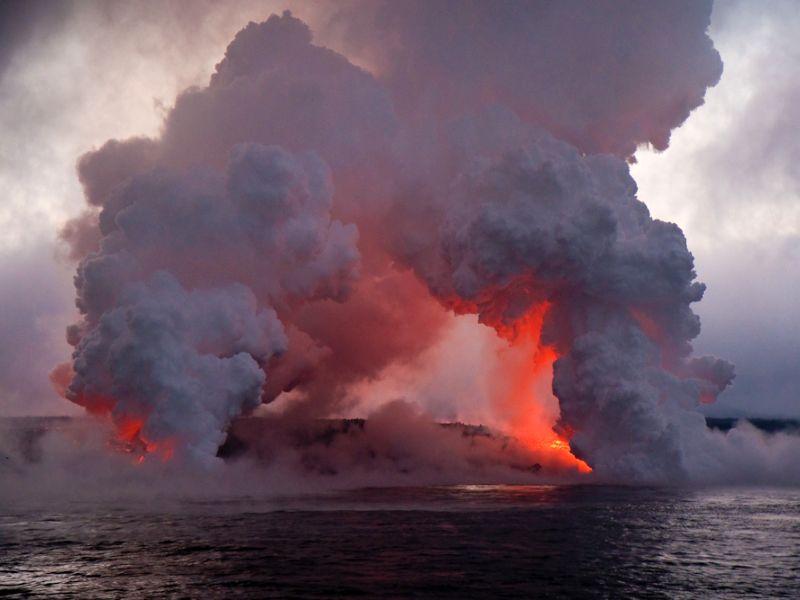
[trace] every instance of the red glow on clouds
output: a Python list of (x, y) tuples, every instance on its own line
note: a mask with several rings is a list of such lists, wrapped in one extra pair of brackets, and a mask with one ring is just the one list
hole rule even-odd
[(49, 376), (50, 382), (57, 394), (62, 397), (66, 398), (69, 385), (72, 380), (74, 373), (71, 362), (66, 362), (58, 365), (50, 372)]
[(500, 414), (506, 415), (508, 433), (516, 438), (538, 456), (546, 468), (587, 473), (591, 472), (591, 467), (570, 452), (569, 439), (554, 432), (553, 426), (558, 416), (558, 402), (552, 393), (553, 364), (559, 357), (554, 347), (539, 344), (544, 316), (550, 307), (550, 303), (541, 303), (512, 326), (497, 328), (500, 335), (510, 341), (510, 346), (501, 350), (498, 372), (494, 374), (495, 387), (494, 394), (496, 407)]
[[(146, 438), (142, 432), (146, 420), (140, 417), (125, 416), (112, 419), (116, 432), (116, 439), (112, 439), (109, 444), (112, 449), (136, 455), (136, 464), (142, 464), (147, 456), (158, 456), (162, 461), (167, 462), (173, 458), (175, 450), (174, 442), (167, 440), (155, 442)], [(90, 398), (83, 397), (80, 401), (90, 415), (106, 418), (110, 417), (116, 402), (113, 398), (95, 395)], [(54, 368), (50, 375), (51, 383), (56, 391), (63, 397), (68, 397), (68, 389), (74, 375), (71, 363), (63, 363)]]
[(167, 462), (174, 457), (175, 444), (168, 440), (156, 442), (147, 439), (142, 432), (145, 420), (141, 418), (124, 417), (122, 418), (114, 419), (115, 435), (109, 442), (109, 446), (112, 450), (133, 455), (135, 464), (142, 464), (149, 457), (158, 457), (162, 462)]
[(702, 392), (699, 397), (700, 403), (705, 404), (713, 404), (716, 402), (717, 398), (716, 394), (709, 392)]
[(639, 326), (648, 338), (656, 343), (660, 343), (664, 336), (660, 325), (644, 311), (639, 309), (631, 308), (630, 313)]

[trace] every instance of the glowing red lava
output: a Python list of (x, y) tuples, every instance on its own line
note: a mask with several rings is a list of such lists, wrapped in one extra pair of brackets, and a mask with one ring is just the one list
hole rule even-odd
[(156, 443), (148, 440), (141, 434), (144, 423), (143, 419), (125, 417), (116, 421), (117, 434), (120, 443), (113, 445), (126, 452), (136, 455), (135, 464), (142, 464), (148, 456), (157, 456), (164, 462), (170, 461), (174, 454), (174, 445), (167, 441)]
[(557, 470), (576, 471), (589, 474), (592, 470), (589, 465), (572, 454), (569, 444), (569, 439), (554, 432), (553, 426), (558, 417), (558, 403), (552, 392), (552, 382), (553, 364), (559, 357), (554, 347), (540, 345), (540, 336), (544, 317), (550, 305), (544, 302), (514, 324), (512, 328), (498, 328), (500, 335), (510, 340), (510, 346), (502, 351), (500, 372), (495, 375), (497, 382), (496, 396), (499, 410), (508, 417), (508, 432), (519, 440), (540, 457), (544, 466)]

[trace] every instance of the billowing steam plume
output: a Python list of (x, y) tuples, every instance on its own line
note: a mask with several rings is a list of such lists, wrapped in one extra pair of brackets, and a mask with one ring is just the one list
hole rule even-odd
[(154, 446), (163, 443), (214, 457), (230, 419), (259, 405), (267, 361), (287, 350), (287, 336), (274, 310), (263, 305), (286, 307), (312, 299), (345, 297), (358, 269), (357, 233), (354, 226), (330, 220), (331, 184), (327, 167), (314, 155), (295, 157), (276, 147), (243, 144), (233, 147), (225, 177), (212, 170), (196, 168), (182, 175), (157, 169), (128, 178), (105, 196), (98, 224), (103, 235), (100, 248), (82, 260), (75, 280), (83, 321), (68, 332), (74, 347), (74, 375), (66, 396), (94, 412), (110, 411), (120, 428)]
[(78, 168), (90, 209), (63, 232), (79, 265), (75, 284), (82, 320), (68, 332), (75, 351), (66, 396), (93, 411), (110, 413), (121, 433), (154, 449), (212, 459), (231, 419), (292, 389), (299, 393), (288, 410), (310, 417), (326, 416), (344, 401), (349, 384), (377, 377), (385, 366), (411, 359), (434, 342), (447, 310), (473, 314), (509, 341), (531, 335), (539, 347), (537, 361), (553, 371), (553, 388), (562, 412), (555, 429), (578, 456), (605, 477), (657, 480), (692, 475), (685, 452), (706, 434), (696, 404), (714, 399), (733, 379), (732, 365), (718, 359), (690, 357), (700, 322), (689, 306), (704, 294), (679, 227), (652, 219), (637, 193), (626, 162), (641, 143), (666, 148), (671, 130), (683, 121), (721, 74), (721, 62), (707, 35), (711, 3), (410, 1), (347, 1), (319, 19), (318, 36), (356, 61), (313, 43), (309, 27), (288, 13), (246, 27), (236, 35), (206, 88), (185, 90), (166, 117), (161, 138), (112, 141), (83, 157)]

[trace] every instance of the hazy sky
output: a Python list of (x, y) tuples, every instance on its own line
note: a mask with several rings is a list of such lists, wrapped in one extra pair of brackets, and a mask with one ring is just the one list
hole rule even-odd
[(725, 63), (721, 82), (707, 92), (705, 105), (695, 111), (686, 123), (673, 134), (670, 147), (662, 154), (640, 151), (633, 174), (640, 187), (640, 197), (657, 217), (675, 221), (682, 227), (695, 257), (700, 279), (708, 284), (706, 296), (695, 308), (702, 320), (703, 331), (696, 344), (697, 350), (726, 357), (737, 365), (737, 378), (732, 388), (724, 393), (713, 410), (765, 414), (800, 414), (800, 161), (800, 139), (797, 135), (800, 115), (800, 80), (796, 66), (800, 60), (800, 11), (794, 1), (716, 1), (710, 34)]
[[(285, 6), (281, 3), (212, 5), (208, 3), (174, 4), (164, 9), (161, 3), (105, 4), (11, 3), (4, 6), (0, 69), (0, 188), (0, 228), (0, 414), (77, 413), (77, 409), (54, 394), (47, 379), (48, 370), (69, 356), (62, 330), (73, 317), (72, 265), (59, 258), (55, 234), (62, 223), (82, 210), (81, 189), (73, 170), (77, 156), (110, 138), (156, 133), (165, 108), (186, 85), (204, 83), (233, 34), (250, 19), (260, 19)], [(643, 200), (658, 218), (675, 221), (682, 227), (696, 259), (699, 276), (709, 287), (705, 299), (695, 307), (704, 324), (696, 349), (727, 358), (737, 365), (737, 381), (710, 410), (717, 413), (800, 415), (800, 307), (798, 301), (800, 246), (800, 78), (795, 67), (800, 59), (800, 13), (794, 0), (716, 1), (710, 33), (725, 65), (721, 82), (707, 93), (706, 102), (673, 134), (670, 147), (662, 154), (640, 149), (633, 171)], [(291, 5), (302, 18), (308, 5)]]

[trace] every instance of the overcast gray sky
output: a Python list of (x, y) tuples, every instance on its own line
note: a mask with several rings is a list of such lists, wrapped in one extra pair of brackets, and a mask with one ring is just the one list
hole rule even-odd
[(700, 279), (709, 285), (705, 299), (694, 307), (702, 318), (702, 333), (696, 344), (697, 350), (723, 356), (737, 365), (737, 380), (710, 410), (715, 413), (778, 414), (800, 415), (800, 218), (800, 73), (800, 10), (793, 0), (716, 1), (710, 34), (725, 63), (721, 83), (707, 92), (705, 105), (695, 111), (683, 126), (674, 132), (670, 146), (663, 154), (641, 151), (633, 173), (640, 189), (640, 197), (656, 216), (679, 223), (695, 256)]

